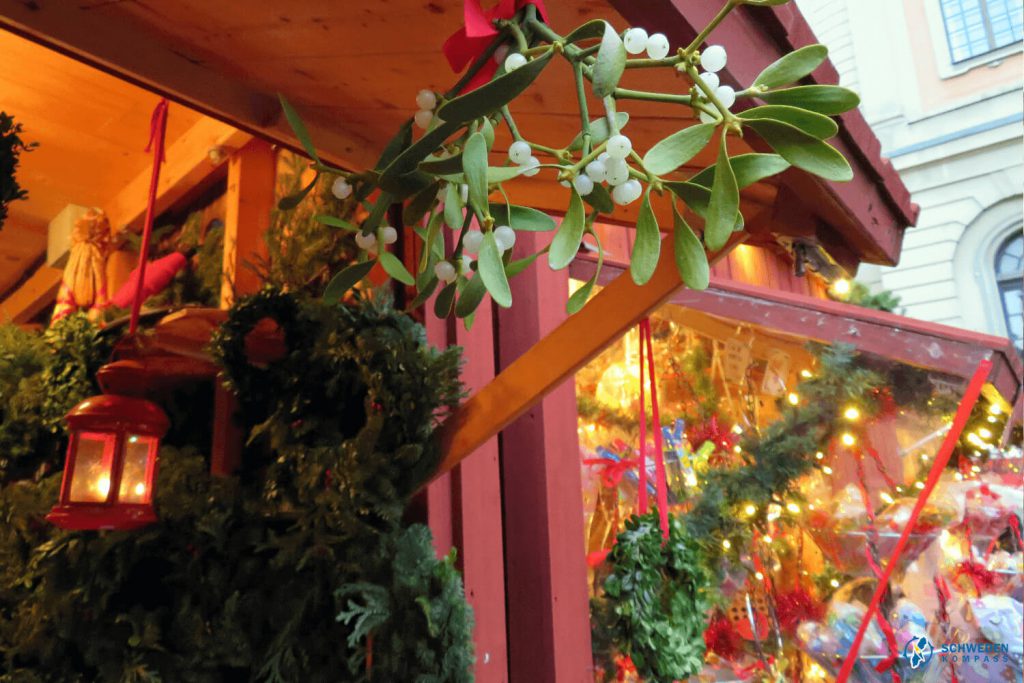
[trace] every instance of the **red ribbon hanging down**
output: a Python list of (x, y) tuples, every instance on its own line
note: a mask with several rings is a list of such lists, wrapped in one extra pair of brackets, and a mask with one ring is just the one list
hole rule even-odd
[(953, 423), (935, 457), (931, 471), (889, 560), (879, 581), (861, 624), (837, 678), (835, 683), (846, 683), (857, 660), (859, 649), (867, 629), (877, 611), (892, 574), (927, 501), (939, 481), (940, 477), (948, 462), (975, 405), (978, 399), (982, 388), (992, 369), (992, 360), (984, 359), (979, 364), (969, 383), (956, 413)]
[[(464, 26), (450, 36), (444, 44), (442, 49), (453, 71), (457, 73), (462, 71), (485, 52), (499, 33), (493, 22), (500, 19), (512, 19), (518, 10), (530, 4), (535, 5), (541, 19), (547, 19), (543, 0), (500, 0), (497, 5), (487, 10), (482, 9), (479, 0), (463, 0)], [(465, 87), (465, 91), (472, 90), (489, 81), (497, 70), (497, 63), (491, 61), (480, 69)]]
[(639, 480), (639, 506), (641, 514), (646, 514), (648, 507), (646, 480), (646, 432), (645, 389), (645, 345), (646, 347), (647, 375), (651, 381), (652, 428), (654, 433), (656, 469), (656, 492), (660, 526), (664, 540), (669, 538), (667, 487), (667, 477), (665, 468), (659, 406), (657, 392), (652, 336), (649, 317), (639, 322), (640, 352), (640, 444), (639, 463), (640, 467)]
[(154, 110), (151, 119), (150, 139), (145, 150), (147, 153), (153, 150), (153, 164), (139, 256), (138, 274), (131, 312), (129, 335), (134, 335), (137, 329), (139, 315), (143, 299), (143, 291), (147, 258), (154, 219), (157, 188), (159, 179), (160, 167), (164, 159), (164, 154), (168, 103), (166, 99), (161, 99)]

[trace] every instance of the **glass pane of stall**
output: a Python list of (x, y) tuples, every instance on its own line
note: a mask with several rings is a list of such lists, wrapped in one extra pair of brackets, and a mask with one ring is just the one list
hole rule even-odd
[[(575, 375), (596, 680), (659, 680), (651, 667), (664, 666), (661, 676), (676, 676), (682, 669), (695, 680), (746, 680), (771, 673), (802, 681), (832, 681), (849, 649), (875, 588), (911, 515), (963, 396), (967, 380), (842, 347), (815, 343), (764, 327), (667, 304), (650, 318), (655, 377), (644, 376), (645, 409), (641, 412), (641, 333), (634, 328)], [(938, 650), (945, 643), (1019, 643), (1019, 616), (1000, 627), (987, 622), (1018, 613), (1022, 590), (1019, 521), (1022, 511), (1020, 448), (999, 446), (1009, 407), (995, 392), (986, 392), (974, 410), (938, 485), (917, 517), (882, 604), (886, 619), (867, 630), (852, 681), (890, 681), (892, 673), (874, 670), (896, 653), (891, 667), (906, 680), (948, 676)], [(644, 653), (642, 642), (659, 643), (660, 619), (679, 595), (659, 589), (687, 573), (667, 566), (653, 585), (634, 587), (650, 577), (613, 550), (621, 543), (636, 543), (639, 530), (661, 526), (656, 514), (638, 528), (642, 418), (646, 425), (646, 498), (653, 507), (659, 497), (655, 423), (662, 441), (668, 510), (691, 545), (690, 559), (707, 567), (711, 577), (686, 604), (704, 611), (699, 630), (670, 631), (660, 649), (697, 650), (699, 667)], [(960, 680), (971, 680), (971, 665), (957, 664)], [(999, 681), (998, 662), (980, 672)], [(626, 616), (650, 608), (654, 621)], [(937, 654), (924, 662), (924, 637)], [(659, 411), (656, 422), (650, 399), (656, 392)]]

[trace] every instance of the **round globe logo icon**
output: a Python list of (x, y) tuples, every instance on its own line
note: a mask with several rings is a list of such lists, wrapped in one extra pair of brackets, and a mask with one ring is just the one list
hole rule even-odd
[(915, 670), (924, 666), (932, 659), (934, 652), (933, 647), (929, 640), (925, 637), (911, 639), (904, 647), (904, 655), (908, 660), (911, 669)]

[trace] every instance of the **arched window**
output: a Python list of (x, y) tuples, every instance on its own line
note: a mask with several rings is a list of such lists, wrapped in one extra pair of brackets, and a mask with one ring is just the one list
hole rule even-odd
[(995, 273), (1008, 333), (1013, 342), (1019, 349), (1024, 348), (1024, 283), (1024, 236), (1018, 231), (1000, 246), (995, 256)]

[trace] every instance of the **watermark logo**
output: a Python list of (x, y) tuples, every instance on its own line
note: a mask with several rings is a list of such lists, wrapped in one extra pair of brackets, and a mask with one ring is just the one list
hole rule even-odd
[(907, 659), (912, 670), (918, 669), (928, 664), (931, 660), (934, 654), (934, 649), (930, 641), (925, 637), (911, 639), (905, 646), (903, 654)]

